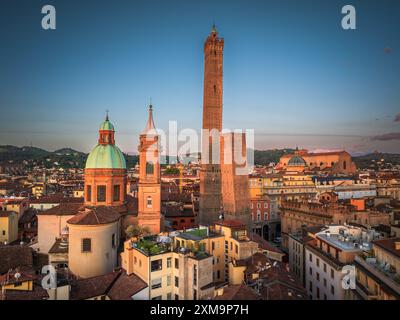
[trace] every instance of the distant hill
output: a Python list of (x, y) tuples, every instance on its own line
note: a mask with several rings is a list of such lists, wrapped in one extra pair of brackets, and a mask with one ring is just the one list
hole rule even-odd
[[(53, 152), (34, 147), (19, 147), (8, 145), (0, 145), (0, 165), (13, 164), (17, 165), (22, 164), (29, 168), (35, 166), (43, 166), (47, 168), (55, 167), (70, 168), (84, 168), (86, 160), (88, 154), (69, 148), (65, 148), (59, 149)], [(128, 168), (134, 166), (138, 160), (138, 156), (134, 155), (125, 155)]]
[[(18, 147), (10, 145), (0, 145), (0, 165), (9, 164), (24, 164), (25, 166), (32, 167), (36, 165), (42, 165), (48, 168), (55, 166), (66, 168), (84, 168), (87, 156), (87, 154), (70, 148), (62, 148), (52, 152), (42, 149), (34, 147)], [(364, 169), (369, 168), (373, 169), (382, 168), (387, 168), (391, 165), (400, 165), (400, 154), (382, 153), (375, 152), (367, 155), (353, 156), (353, 159), (358, 168)], [(295, 149), (276, 149), (272, 150), (254, 150), (254, 163), (257, 165), (267, 165), (272, 162), (276, 164), (282, 155), (295, 152)], [(129, 169), (135, 166), (138, 161), (138, 155), (130, 155), (124, 154)], [(198, 155), (190, 155), (193, 161), (197, 160)]]
[[(292, 149), (275, 149), (273, 150), (254, 150), (254, 161), (255, 165), (267, 165), (271, 163), (272, 162), (276, 164), (278, 163), (281, 156), (285, 154), (289, 154), (294, 152), (296, 150)], [(249, 153), (252, 150), (248, 150)]]
[(370, 154), (353, 157), (353, 160), (356, 164), (358, 168), (364, 169), (369, 168), (373, 169), (382, 168), (389, 168), (393, 165), (400, 165), (400, 154), (386, 153), (381, 153), (375, 152)]

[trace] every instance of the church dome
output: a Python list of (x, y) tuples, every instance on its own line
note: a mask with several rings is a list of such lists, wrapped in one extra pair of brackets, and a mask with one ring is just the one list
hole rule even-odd
[(114, 145), (110, 144), (98, 144), (90, 153), (87, 159), (85, 169), (126, 169), (126, 162), (124, 156), (118, 147)]
[(113, 124), (108, 120), (108, 115), (106, 119), (106, 120), (101, 123), (99, 130), (102, 130), (115, 131), (114, 128)]
[(302, 157), (298, 155), (294, 155), (288, 162), (288, 166), (306, 166), (306, 162)]

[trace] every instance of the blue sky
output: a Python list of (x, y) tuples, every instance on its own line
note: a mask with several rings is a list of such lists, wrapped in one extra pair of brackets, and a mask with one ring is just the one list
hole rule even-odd
[[(52, 150), (62, 147), (70, 147), (87, 152), (96, 144), (98, 126), (108, 109), (116, 130), (117, 143), (124, 152), (136, 152), (138, 135), (145, 125), (150, 96), (153, 103), (156, 126), (167, 130), (169, 120), (177, 120), (180, 128), (201, 129), (203, 83), (203, 44), (214, 22), (225, 41), (224, 58), (224, 96), (223, 123), (225, 128), (249, 128), (255, 130), (255, 146), (259, 149), (290, 147), (297, 146), (312, 149), (346, 149), (352, 152), (382, 151), (400, 152), (400, 122), (394, 119), (400, 112), (400, 3), (396, 1), (350, 1), (318, 0), (308, 1), (205, 0), (77, 1), (3, 0), (0, 5), (0, 105), (1, 111), (0, 144), (32, 145)], [(47, 32), (41, 28), (41, 7), (46, 4), (53, 4), (57, 11), (57, 30)], [(354, 4), (357, 14), (357, 30), (344, 31), (341, 27), (341, 7), (346, 4)]]

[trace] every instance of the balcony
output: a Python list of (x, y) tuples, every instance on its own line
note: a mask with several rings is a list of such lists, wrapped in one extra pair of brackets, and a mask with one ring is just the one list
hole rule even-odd
[(382, 263), (376, 260), (376, 258), (372, 256), (368, 257), (364, 255), (360, 255), (355, 257), (355, 263), (359, 265), (374, 277), (378, 279), (383, 284), (393, 291), (398, 295), (400, 295), (400, 276), (387, 267)]

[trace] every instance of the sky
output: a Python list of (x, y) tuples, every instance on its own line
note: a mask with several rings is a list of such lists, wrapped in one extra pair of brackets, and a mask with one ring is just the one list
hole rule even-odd
[[(224, 40), (223, 127), (233, 129), (255, 129), (255, 149), (298, 147), (313, 150), (330, 150), (345, 149), (354, 154), (375, 151), (400, 153), (400, 2), (389, 0), (345, 0), (282, 0), (278, 1), (236, 0), (84, 0), (80, 1), (60, 0), (1, 0), (0, 5), (0, 144), (31, 145), (51, 150), (68, 147), (87, 152), (97, 143), (98, 128), (107, 110), (116, 129), (116, 142), (123, 152), (136, 153), (139, 134), (146, 124), (148, 103), (153, 101), (155, 126), (168, 132), (169, 120), (178, 121), (178, 128), (201, 129), (202, 116), (204, 59), (203, 46), (214, 22)], [(56, 30), (45, 30), (41, 28), (42, 6), (50, 4), (56, 8)], [(356, 30), (344, 30), (341, 26), (342, 6), (352, 4), (356, 10)]]

